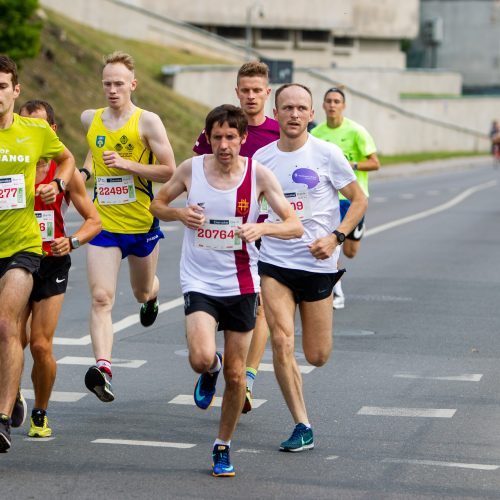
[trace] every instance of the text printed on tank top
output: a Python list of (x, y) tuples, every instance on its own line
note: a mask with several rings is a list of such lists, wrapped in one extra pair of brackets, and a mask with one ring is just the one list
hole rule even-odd
[(54, 241), (54, 226), (55, 228), (54, 219), (54, 210), (45, 210), (43, 211), (35, 211), (35, 215), (39, 226), (42, 237), (42, 241)]
[(202, 227), (196, 229), (195, 240), (195, 247), (213, 250), (242, 250), (242, 241), (236, 234), (236, 230), (242, 223), (242, 217), (231, 217), (229, 218), (211, 218), (206, 221)]
[(17, 209), (26, 208), (26, 198), (25, 179), (23, 174), (12, 174), (14, 175), (0, 176), (0, 210)]
[(136, 201), (136, 195), (134, 183), (134, 179), (132, 175), (127, 175), (118, 177), (106, 176), (96, 176), (97, 190), (97, 194), (100, 206), (101, 205), (128, 204)]

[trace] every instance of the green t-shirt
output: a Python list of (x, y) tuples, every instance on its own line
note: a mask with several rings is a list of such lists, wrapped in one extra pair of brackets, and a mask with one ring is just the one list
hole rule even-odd
[[(325, 121), (312, 129), (311, 134), (316, 137), (337, 145), (343, 152), (349, 162), (357, 162), (364, 161), (366, 157), (376, 152), (376, 147), (372, 138), (365, 128), (353, 121), (344, 117), (341, 125), (336, 128), (330, 128)], [(368, 187), (368, 172), (356, 170), (355, 172), (359, 185), (367, 196), (369, 196)], [(340, 193), (339, 194), (340, 199), (345, 199)]]
[(63, 152), (65, 147), (45, 120), (35, 118), (28, 118), (13, 114), (13, 123), (8, 129), (0, 129), (0, 258), (10, 257), (19, 252), (31, 252), (42, 255), (42, 244), (41, 235), (34, 211), (36, 164), (40, 158), (50, 159), (59, 155)]

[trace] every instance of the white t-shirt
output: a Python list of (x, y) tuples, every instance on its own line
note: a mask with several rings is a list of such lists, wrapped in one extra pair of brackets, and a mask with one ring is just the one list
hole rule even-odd
[(222, 190), (211, 186), (205, 176), (203, 163), (205, 155), (192, 158), (192, 178), (191, 185), (187, 198), (187, 205), (203, 205), (206, 222), (203, 227), (195, 230), (185, 227), (180, 266), (180, 277), (182, 292), (197, 292), (220, 297), (260, 292), (260, 280), (257, 270), (258, 252), (254, 243), (245, 243), (238, 239), (241, 249), (235, 250), (225, 249), (235, 245), (235, 219), (239, 219), (239, 223), (256, 222), (259, 214), (259, 205), (256, 195), (256, 178), (251, 159), (247, 159), (245, 170), (238, 185), (228, 190)]
[[(279, 151), (276, 141), (258, 150), (252, 158), (270, 169), (277, 177), (287, 197), (301, 217), (305, 231), (301, 238), (286, 240), (263, 236), (259, 259), (264, 262), (285, 268), (321, 273), (329, 273), (336, 272), (340, 249), (339, 245), (329, 259), (319, 260), (312, 256), (307, 245), (319, 238), (330, 235), (340, 222), (338, 190), (355, 181), (356, 176), (339, 147), (309, 135), (307, 142), (298, 150), (291, 152)], [(267, 223), (273, 223), (278, 219), (270, 207)]]

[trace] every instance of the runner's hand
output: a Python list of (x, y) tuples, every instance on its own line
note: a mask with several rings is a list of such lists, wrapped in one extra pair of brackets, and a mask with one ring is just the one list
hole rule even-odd
[(36, 190), (35, 195), (40, 197), (43, 203), (47, 204), (54, 203), (56, 199), (58, 193), (58, 189), (51, 184), (40, 184)]
[(332, 255), (334, 251), (337, 246), (337, 241), (335, 236), (329, 236), (317, 239), (312, 243), (308, 245), (310, 251), (313, 257), (319, 260), (324, 260), (328, 258)]
[(51, 250), (55, 256), (62, 256), (67, 255), (71, 252), (71, 248), (70, 241), (68, 237), (61, 237), (54, 240), (51, 244)]
[(121, 157), (117, 152), (113, 151), (104, 151), (102, 155), (103, 160), (105, 165), (110, 168), (117, 168), (125, 170), (129, 170), (128, 167), (128, 161)]
[(261, 224), (253, 223), (247, 223), (237, 227), (236, 233), (238, 237), (247, 242), (252, 242), (258, 240), (262, 235)]
[(205, 220), (203, 209), (198, 205), (191, 205), (186, 207), (181, 210), (181, 215), (180, 219), (183, 224), (187, 227), (191, 229), (196, 229), (204, 224)]

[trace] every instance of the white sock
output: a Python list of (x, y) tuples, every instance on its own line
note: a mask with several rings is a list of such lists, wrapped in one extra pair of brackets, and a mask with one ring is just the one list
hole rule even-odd
[(217, 363), (215, 367), (209, 369), (208, 372), (209, 373), (214, 374), (212, 373), (216, 373), (221, 370), (221, 366), (222, 367), (220, 359), (218, 355), (214, 356), (216, 357)]
[(333, 289), (333, 293), (338, 296), (344, 296), (343, 290), (342, 289), (341, 280), (338, 280)]
[(226, 441), (222, 440), (218, 438), (214, 441), (214, 447), (218, 445), (224, 445), (230, 447), (231, 441), (232, 440)]

